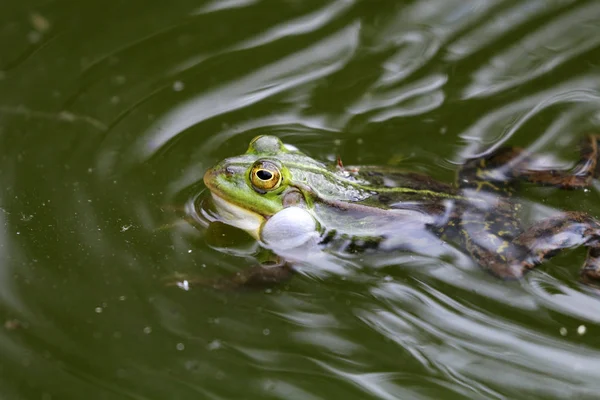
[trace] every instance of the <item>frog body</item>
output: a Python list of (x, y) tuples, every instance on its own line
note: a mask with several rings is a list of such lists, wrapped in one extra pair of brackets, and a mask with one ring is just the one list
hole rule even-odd
[[(426, 249), (428, 240), (439, 238), (456, 244), (467, 251), (478, 264), (494, 274), (506, 278), (517, 278), (562, 250), (583, 245), (590, 248), (582, 273), (584, 280), (589, 281), (600, 279), (600, 224), (593, 218), (582, 212), (567, 212), (524, 229), (519, 222), (520, 204), (512, 198), (517, 182), (521, 180), (570, 189), (587, 187), (598, 174), (598, 136), (589, 136), (583, 142), (580, 161), (572, 171), (531, 169), (532, 156), (517, 148), (503, 148), (483, 158), (469, 160), (458, 170), (456, 183), (452, 185), (437, 181), (426, 175), (387, 167), (369, 166), (344, 167), (340, 164), (330, 166), (311, 158), (292, 146), (286, 145), (274, 136), (259, 136), (252, 140), (246, 154), (226, 159), (204, 173), (204, 181), (212, 195), (217, 212), (221, 221), (245, 230), (259, 241), (298, 234), (317, 237), (321, 247), (326, 248), (336, 242), (337, 251), (385, 251), (401, 249), (412, 250), (415, 242), (420, 241), (420, 249)], [(283, 259), (272, 268), (258, 267), (238, 276), (236, 284), (271, 283), (289, 275), (290, 265)], [(293, 214), (299, 216), (296, 224)]]

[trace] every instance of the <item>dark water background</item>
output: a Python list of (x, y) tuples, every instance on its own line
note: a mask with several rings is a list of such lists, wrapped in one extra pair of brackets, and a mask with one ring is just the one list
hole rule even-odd
[[(222, 293), (206, 290), (185, 291), (164, 285), (165, 278), (177, 272), (223, 276), (251, 264), (252, 259), (218, 251), (207, 244), (206, 232), (184, 221), (180, 207), (197, 190), (204, 170), (222, 158), (242, 152), (256, 133), (276, 134), (318, 159), (333, 159), (340, 153), (347, 164), (397, 164), (452, 181), (456, 162), (506, 142), (544, 153), (549, 165), (572, 166), (578, 139), (600, 127), (600, 1), (536, 0), (519, 2), (494, 0), (352, 1), (244, 0), (184, 1), (4, 1), (0, 8), (0, 399), (377, 399), (437, 399), (598, 398), (600, 380), (600, 297), (576, 283), (583, 251), (562, 255), (519, 282), (505, 283), (488, 276), (471, 263), (403, 255), (384, 268), (365, 268), (319, 277), (299, 276), (283, 289), (265, 293)], [(565, 209), (583, 210), (600, 217), (600, 186), (587, 191), (567, 192), (533, 188), (523, 192), (528, 222)]]

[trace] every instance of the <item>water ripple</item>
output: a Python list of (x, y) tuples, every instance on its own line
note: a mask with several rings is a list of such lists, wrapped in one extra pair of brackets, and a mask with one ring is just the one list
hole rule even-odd
[(438, 107), (442, 104), (445, 97), (443, 93), (440, 89), (447, 81), (447, 77), (443, 75), (433, 75), (398, 88), (390, 88), (386, 90), (374, 90), (354, 104), (349, 107), (348, 111), (353, 114), (371, 114), (370, 119), (375, 122), (380, 122), (393, 117), (416, 115), (428, 112)]
[[(462, 132), (461, 136), (467, 144), (461, 153), (461, 157), (476, 157), (484, 154), (481, 150), (481, 143), (493, 143), (493, 145), (485, 148), (485, 152), (493, 151), (506, 143), (527, 122), (538, 115), (542, 111), (558, 104), (572, 104), (575, 108), (578, 104), (590, 113), (590, 103), (597, 103), (600, 99), (600, 78), (595, 75), (589, 75), (576, 78), (551, 88), (533, 94), (489, 112)], [(540, 134), (538, 138), (542, 140), (546, 139), (546, 135)], [(535, 151), (535, 146), (529, 148)]]
[(560, 65), (600, 45), (600, 26), (596, 23), (600, 17), (600, 5), (596, 3), (590, 3), (565, 14), (525, 37), (507, 50), (496, 55), (485, 65), (474, 73), (472, 78), (473, 82), (463, 91), (463, 98), (484, 97), (497, 93), (527, 82), (548, 72)]
[[(541, 334), (531, 332), (520, 326), (496, 317), (492, 319), (486, 314), (462, 305), (430, 287), (426, 289), (427, 295), (395, 284), (388, 284), (374, 290), (374, 295), (390, 304), (392, 311), (375, 313), (361, 311), (361, 318), (386, 337), (413, 352), (417, 349), (423, 355), (418, 357), (427, 365), (433, 365), (441, 371), (450, 370), (480, 382), (487, 382), (490, 388), (506, 386), (510, 391), (521, 390), (540, 394), (544, 387), (549, 387), (546, 395), (553, 396), (558, 395), (556, 385), (547, 386), (554, 380), (560, 379), (564, 385), (562, 394), (577, 395), (590, 394), (599, 387), (591, 383), (597, 376), (599, 364), (597, 351)], [(561, 371), (576, 371), (576, 375), (561, 375)], [(529, 379), (521, 380), (516, 377), (525, 373)], [(586, 381), (586, 387), (578, 386)]]
[(469, 31), (452, 43), (446, 47), (446, 59), (452, 61), (458, 61), (473, 55), (491, 45), (501, 37), (522, 26), (538, 16), (552, 12), (573, 2), (562, 0), (555, 1), (541, 0), (534, 0), (532, 1), (522, 2), (497, 13), (483, 24)]
[[(167, 114), (162, 116), (138, 141), (135, 146), (138, 158), (148, 158), (181, 132), (200, 122), (221, 114), (245, 107), (279, 93), (328, 75), (343, 67), (356, 49), (360, 24), (355, 23), (308, 48), (287, 57), (246, 76), (180, 104)], [(225, 101), (219, 99), (231, 99)]]

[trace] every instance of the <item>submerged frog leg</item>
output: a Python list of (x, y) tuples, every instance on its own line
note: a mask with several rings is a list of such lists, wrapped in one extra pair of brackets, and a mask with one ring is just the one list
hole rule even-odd
[(580, 143), (580, 160), (572, 170), (538, 170), (516, 169), (517, 177), (536, 184), (547, 185), (568, 189), (584, 188), (590, 186), (592, 180), (600, 175), (600, 166), (598, 160), (600, 155), (598, 146), (600, 141), (600, 136), (596, 135), (589, 135)]
[(525, 273), (564, 250), (584, 246), (588, 247), (588, 254), (581, 275), (584, 281), (600, 281), (600, 223), (596, 220), (583, 212), (568, 212), (561, 215), (538, 222), (515, 238), (512, 242), (502, 241), (500, 237), (496, 236), (499, 241), (496, 246), (488, 246), (468, 240), (466, 244), (467, 248), (480, 265), (499, 277), (508, 278), (521, 278)]
[(208, 278), (191, 276), (181, 276), (167, 282), (167, 286), (177, 286), (187, 291), (195, 286), (210, 287), (220, 290), (262, 289), (278, 285), (290, 279), (294, 274), (294, 270), (291, 265), (280, 259), (272, 262), (266, 262), (243, 270), (228, 277), (212, 279)]
[(263, 264), (248, 268), (241, 271), (228, 278), (223, 278), (213, 282), (211, 286), (217, 289), (262, 289), (278, 285), (290, 279), (294, 274), (293, 268), (287, 263), (281, 261), (276, 264)]
[(535, 156), (526, 153), (523, 149), (514, 147), (502, 148), (488, 156), (466, 162), (459, 172), (458, 186), (462, 188), (474, 188), (478, 190), (496, 191), (506, 189), (512, 181), (522, 180), (537, 184), (552, 186), (568, 189), (572, 189), (588, 187), (591, 183), (592, 179), (600, 176), (600, 151), (599, 147), (600, 141), (600, 135), (590, 135), (583, 139), (580, 145), (580, 159), (573, 169), (567, 170), (550, 169), (546, 170), (533, 170), (531, 166)]
[[(469, 160), (458, 173), (458, 186), (468, 196), (454, 222), (461, 244), (481, 266), (498, 276), (506, 278), (520, 278), (525, 273), (563, 250), (583, 246), (590, 248), (581, 274), (583, 280), (600, 282), (600, 222), (583, 212), (569, 212), (537, 223), (525, 231), (521, 230), (518, 217), (519, 204), (511, 199), (514, 184), (519, 180), (567, 189), (583, 188), (591, 184), (592, 179), (600, 175), (599, 148), (600, 136), (590, 135), (582, 141), (580, 159), (574, 168), (569, 170), (533, 170), (534, 156), (519, 148), (502, 148), (487, 157)], [(479, 197), (487, 206), (482, 206), (476, 201)]]

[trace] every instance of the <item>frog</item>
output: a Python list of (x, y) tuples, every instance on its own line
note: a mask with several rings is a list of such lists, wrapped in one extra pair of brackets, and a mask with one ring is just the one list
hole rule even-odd
[[(599, 151), (600, 135), (585, 136), (580, 145), (580, 158), (572, 169), (541, 169), (536, 167), (539, 157), (522, 148), (513, 146), (501, 147), (482, 156), (470, 158), (458, 166), (454, 182), (445, 183), (422, 173), (389, 166), (345, 166), (340, 162), (328, 163), (313, 159), (292, 145), (283, 143), (277, 136), (260, 135), (251, 140), (246, 153), (224, 159), (206, 170), (203, 180), (212, 200), (215, 217), (220, 222), (245, 231), (259, 243), (271, 256), (261, 263), (211, 284), (220, 288), (261, 287), (279, 284), (294, 275), (294, 260), (286, 258), (284, 249), (300, 248), (295, 254), (311, 254), (315, 251), (331, 251), (352, 253), (426, 250), (433, 240), (448, 243), (464, 252), (485, 271), (505, 280), (519, 280), (527, 273), (563, 251), (583, 246), (588, 248), (587, 255), (580, 271), (580, 280), (585, 284), (600, 283), (600, 221), (583, 211), (565, 211), (525, 227), (521, 222), (522, 203), (515, 196), (521, 184), (526, 183), (568, 190), (586, 189), (600, 176)], [(312, 247), (301, 247), (310, 242)]]

